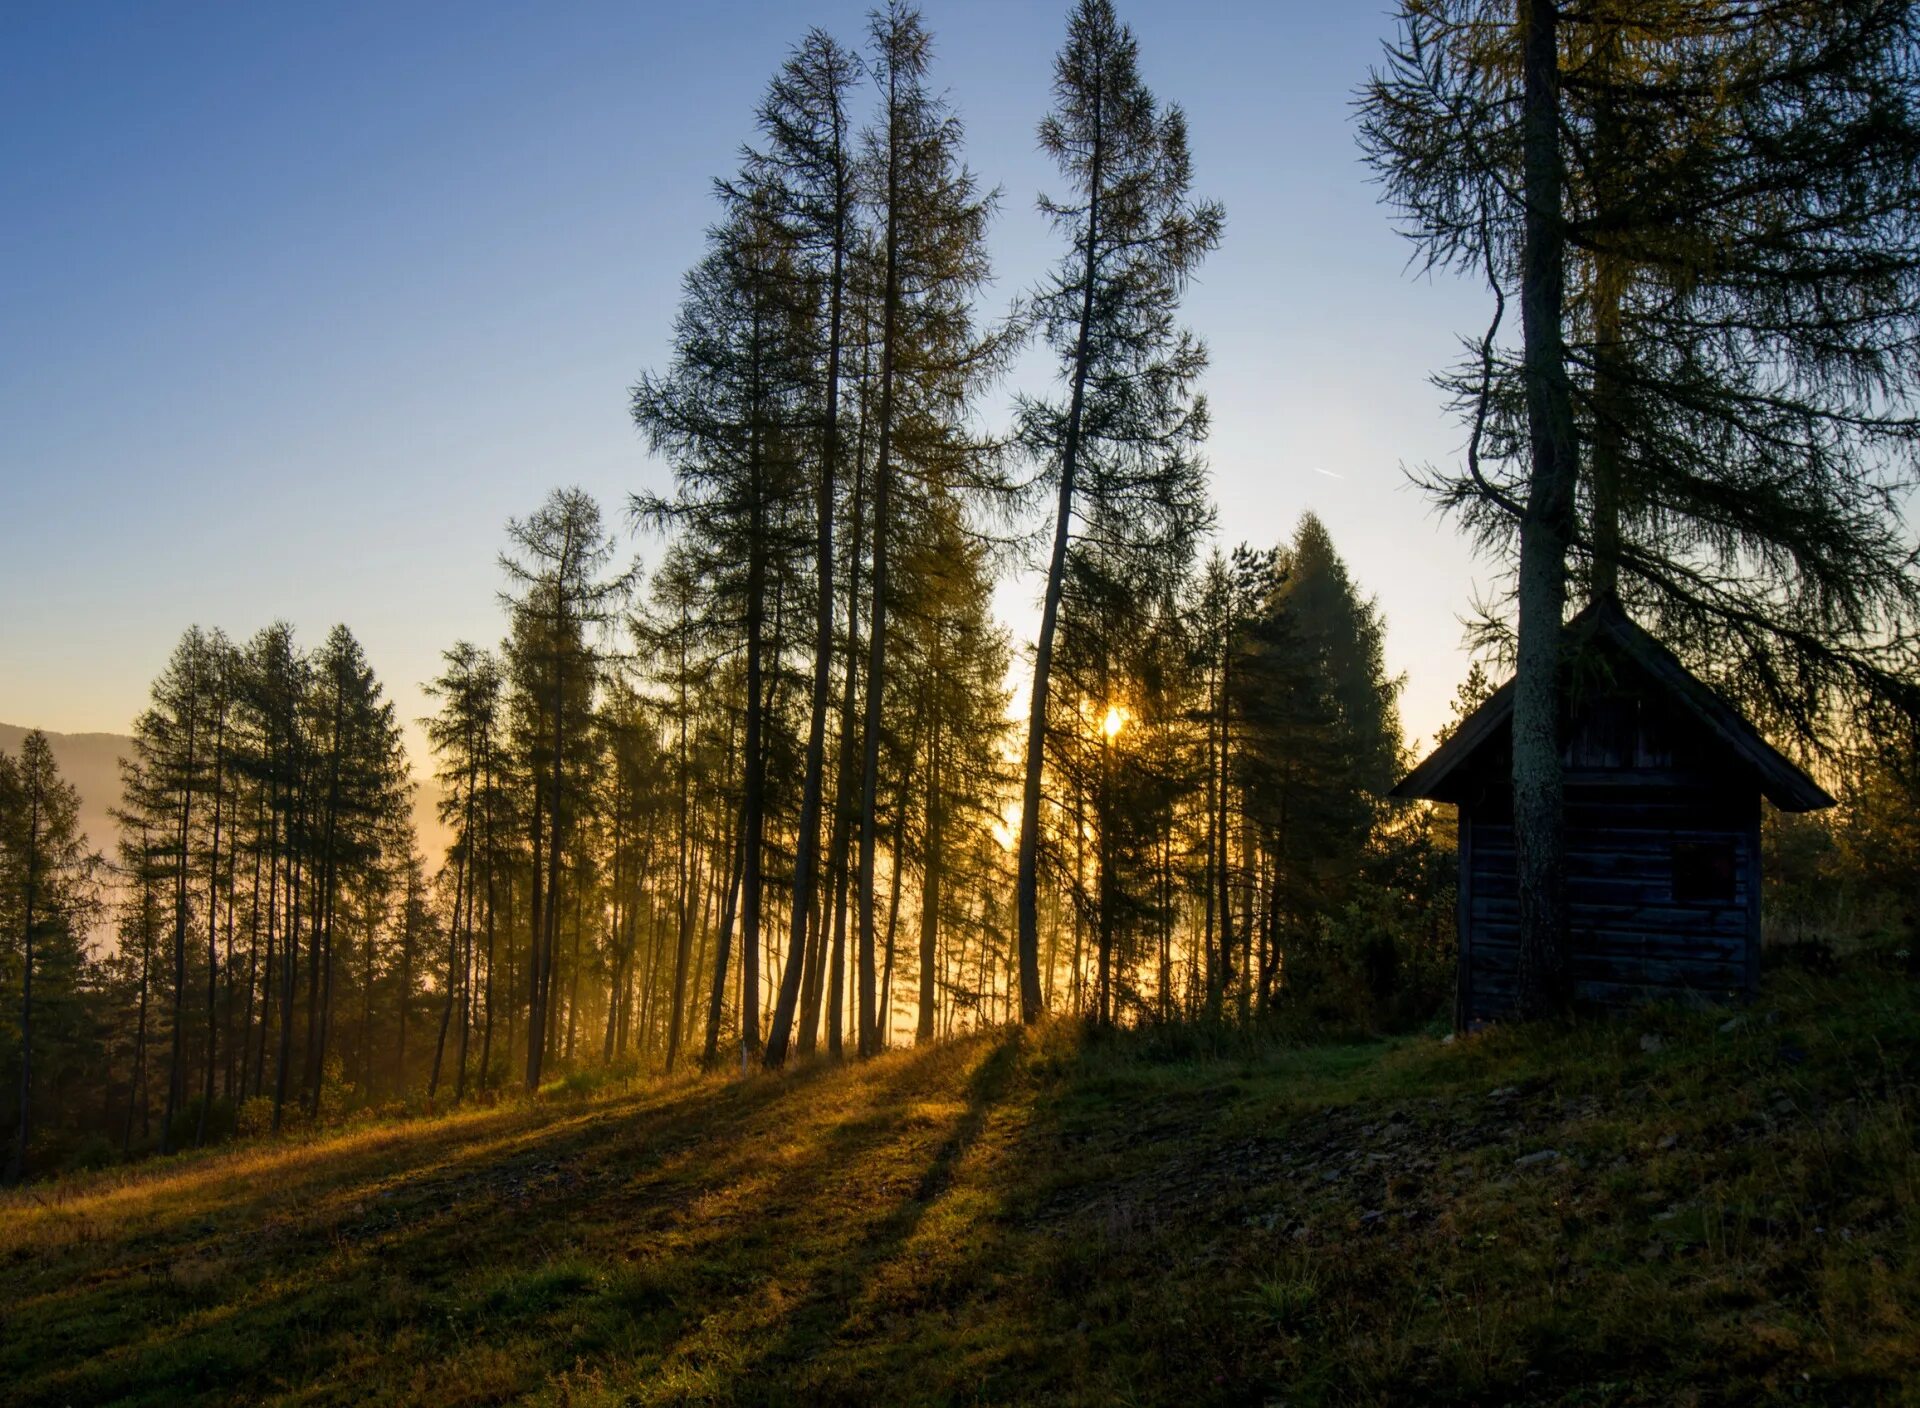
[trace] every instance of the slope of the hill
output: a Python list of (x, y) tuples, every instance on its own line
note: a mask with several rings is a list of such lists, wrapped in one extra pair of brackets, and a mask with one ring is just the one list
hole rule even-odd
[(1470, 1038), (1196, 1056), (1138, 1036), (1091, 1044), (1073, 1030), (965, 1041), (839, 1070), (816, 1066), (781, 1077), (659, 1083), (192, 1157), (13, 1194), (0, 1203), (0, 1379), (10, 1403), (353, 1402), (746, 1403), (1907, 1402), (1920, 1381), (1920, 1020), (1912, 979), (1881, 974), (1775, 980), (1758, 1008)]

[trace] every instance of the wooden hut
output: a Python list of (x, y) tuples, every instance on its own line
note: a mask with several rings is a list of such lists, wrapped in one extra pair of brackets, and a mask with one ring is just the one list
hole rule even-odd
[[(1568, 624), (1567, 716), (1562, 723), (1571, 973), (1577, 1002), (1611, 1007), (1686, 996), (1722, 1000), (1754, 994), (1759, 975), (1761, 894), (1759, 834), (1762, 797), (1783, 811), (1804, 812), (1834, 805), (1831, 797), (1610, 600), (1591, 605)], [(1452, 736), (1395, 787), (1389, 795), (1453, 803), (1459, 817), (1459, 1021), (1463, 1026), (1503, 1015), (1512, 1005), (1518, 929), (1518, 899), (1512, 821), (1511, 752), (1513, 686), (1510, 681), (1464, 720)]]

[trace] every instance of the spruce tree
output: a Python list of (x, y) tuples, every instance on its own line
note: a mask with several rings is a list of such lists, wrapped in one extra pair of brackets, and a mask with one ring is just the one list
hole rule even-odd
[(132, 760), (126, 791), (129, 814), (146, 823), (165, 852), (165, 875), (172, 892), (170, 1043), (166, 1099), (160, 1137), (160, 1152), (173, 1151), (177, 1118), (185, 1102), (189, 922), (192, 886), (194, 822), (207, 779), (207, 741), (205, 725), (211, 667), (209, 638), (197, 626), (184, 634), (152, 688), (152, 703), (134, 723)]
[(463, 640), (443, 653), (446, 670), (425, 688), (429, 696), (442, 702), (439, 713), (423, 723), (439, 764), (436, 775), (441, 791), (439, 814), (453, 832), (448, 859), (455, 866), (456, 880), (441, 1017), (428, 1089), (429, 1103), (437, 1091), (446, 1041), (457, 1003), (462, 1013), (458, 1086), (464, 1089), (467, 1016), (471, 1003), (469, 968), (461, 955), (471, 956), (478, 891), (485, 885), (489, 895), (485, 922), (491, 922), (493, 856), (486, 821), (491, 798), (488, 780), (489, 761), (500, 748), (502, 677), (498, 662), (487, 652)]
[[(23, 738), (17, 760), (0, 751), (0, 953), (18, 957), (19, 1045), (12, 1054), (18, 1065), (17, 1104), (6, 1168), (9, 1183), (25, 1177), (34, 1131), (37, 1069), (90, 1066), (100, 1055), (74, 1048), (89, 1041), (88, 1023), (76, 1020), (72, 1010), (79, 1000), (86, 930), (95, 907), (94, 878), (98, 858), (87, 851), (79, 823), (79, 794), (60, 774), (45, 734), (35, 729)], [(58, 1094), (70, 1097), (78, 1094), (70, 1080), (54, 1084)], [(57, 1016), (51, 1024), (46, 1019), (49, 1009)]]
[(1235, 679), (1235, 711), (1242, 724), (1238, 776), (1263, 855), (1265, 926), (1251, 979), (1261, 1005), (1269, 1005), (1286, 953), (1316, 941), (1323, 925), (1349, 900), (1359, 882), (1382, 791), (1391, 785), (1400, 759), (1400, 726), (1395, 701), (1399, 682), (1387, 677), (1384, 661), (1384, 624), (1376, 606), (1359, 595), (1322, 522), (1308, 513), (1277, 558), (1269, 592), (1246, 627), (1244, 657)]
[(528, 1047), (525, 1068), (526, 1089), (537, 1090), (553, 1035), (554, 985), (561, 927), (563, 856), (568, 852), (585, 797), (584, 757), (590, 735), (592, 701), (608, 646), (607, 635), (637, 583), (638, 564), (617, 568), (615, 542), (603, 530), (598, 504), (581, 489), (554, 490), (535, 513), (507, 524), (511, 550), (499, 559), (511, 585), (503, 597), (513, 627), (506, 660), (522, 757), (521, 775), (529, 791), (528, 821), (531, 847)]
[(410, 793), (397, 717), (358, 641), (344, 625), (336, 625), (313, 658), (306, 708), (314, 781), (314, 813), (309, 833), (308, 997), (302, 1087), (310, 1120), (319, 1118), (333, 1037), (340, 966), (335, 942), (343, 903), (377, 871), (391, 843), (394, 817), (405, 813)]

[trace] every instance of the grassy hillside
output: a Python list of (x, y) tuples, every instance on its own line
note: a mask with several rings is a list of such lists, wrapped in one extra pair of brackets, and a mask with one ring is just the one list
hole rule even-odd
[(1912, 980), (1880, 973), (1824, 981), (1783, 975), (1751, 1014), (1666, 1014), (1547, 1032), (1207, 1055), (1137, 1035), (1092, 1044), (1070, 1028), (901, 1053), (859, 1068), (549, 1094), (538, 1102), (195, 1156), (11, 1195), (0, 1206), (0, 1379), (12, 1404), (188, 1401), (664, 1403), (1823, 1402), (1920, 1402), (1920, 1013)]

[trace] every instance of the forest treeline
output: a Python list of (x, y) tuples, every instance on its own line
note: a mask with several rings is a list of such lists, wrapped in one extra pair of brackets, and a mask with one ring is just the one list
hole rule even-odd
[[(668, 490), (609, 506), (561, 488), (508, 525), (502, 567), (503, 639), (448, 648), (427, 725), (448, 852), (418, 854), (399, 720), (350, 630), (304, 649), (280, 623), (241, 643), (196, 627), (181, 639), (134, 730), (117, 854), (88, 865), (70, 825), (43, 820), (24, 845), (35, 862), (39, 940), (28, 1108), (44, 1143), (159, 1150), (374, 1106), (447, 1103), (599, 1067), (780, 1064), (798, 1053), (862, 1054), (1053, 1010), (1106, 1022), (1253, 1021), (1313, 990), (1355, 1020), (1427, 1014), (1444, 992), (1451, 898), (1443, 830), (1424, 812), (1389, 814), (1375, 798), (1400, 763), (1401, 733), (1378, 614), (1310, 515), (1285, 545), (1211, 551), (1202, 345), (1177, 318), (1186, 280), (1223, 233), (1220, 207), (1194, 196), (1183, 116), (1141, 83), (1135, 42), (1107, 3), (1075, 9), (1040, 137), (1061, 171), (1046, 207), (1063, 249), (1054, 273), (1011, 311), (985, 310), (995, 196), (973, 174), (918, 11), (901, 3), (876, 12), (860, 47), (808, 32), (770, 83), (683, 295), (667, 357), (631, 389), (635, 426), (673, 474)], [(1047, 565), (1033, 695), (1013, 698), (1014, 644), (989, 607), (996, 581), (1035, 557)], [(1014, 387), (1012, 424), (989, 425), (981, 407), (1023, 345), (1055, 354), (1052, 384)], [(87, 954), (88, 905), (99, 908), (118, 943)]]
[[(621, 583), (593, 500), (565, 490), (513, 527), (507, 636), (494, 650), (456, 644), (430, 687), (439, 807), (453, 840), (443, 857), (418, 853), (399, 719), (348, 629), (304, 650), (280, 623), (241, 643), (197, 628), (183, 635), (135, 725), (116, 855), (87, 855), (72, 794), (40, 734), (0, 762), (0, 819), (10, 980), (32, 941), (30, 993), (10, 984), (9, 1069), (30, 1043), (34, 1148), (61, 1161), (180, 1147), (375, 1108), (432, 1107), (598, 1068), (663, 1070), (762, 1061), (786, 972), (807, 723), (808, 642), (791, 636), (768, 643), (760, 939), (747, 944), (746, 706), (740, 629), (696, 620), (686, 581), (662, 571), (644, 592), (602, 594), (606, 630), (590, 629), (578, 601)], [(1119, 1022), (1255, 1021), (1287, 1001), (1359, 1025), (1424, 1018), (1444, 999), (1451, 939), (1451, 848), (1443, 825), (1424, 811), (1389, 813), (1372, 793), (1392, 777), (1400, 742), (1375, 609), (1359, 598), (1320, 523), (1308, 517), (1287, 546), (1201, 562), (1145, 635), (1106, 663), (1105, 693), (1076, 693), (1051, 746), (1041, 965), (1048, 1010)], [(927, 581), (934, 605), (901, 606), (900, 671), (882, 753), (873, 984), (881, 1016), (875, 1049), (1018, 1019), (1011, 828), (1016, 777), (1004, 631), (987, 616), (984, 575), (957, 602), (943, 592), (951, 563)], [(823, 815), (822, 882), (805, 924), (792, 1038), (799, 1053), (858, 1051), (858, 861), (847, 841), (859, 822), (836, 804)], [(825, 759), (832, 787), (856, 794), (861, 740), (832, 730)], [(588, 542), (571, 594), (567, 542)]]
[[(426, 723), (448, 850), (420, 855), (399, 719), (347, 628), (308, 648), (278, 623), (241, 642), (196, 627), (182, 638), (135, 726), (116, 855), (88, 857), (43, 738), (0, 767), (0, 942), (15, 1166), (168, 1148), (370, 1108), (435, 1106), (608, 1069), (779, 1066), (799, 1055), (853, 1056), (1045, 1013), (1204, 1030), (1295, 1020), (1349, 1030), (1428, 1020), (1447, 1006), (1455, 937), (1451, 820), (1379, 797), (1406, 759), (1380, 614), (1310, 514), (1284, 544), (1219, 547), (1205, 468), (1207, 349), (1179, 320), (1186, 285), (1225, 235), (1225, 211), (1198, 194), (1183, 112), (1145, 87), (1137, 43), (1106, 0), (1073, 5), (1038, 137), (1059, 175), (1041, 204), (1060, 248), (1049, 275), (1006, 308), (987, 307), (997, 195), (973, 171), (919, 11), (889, 3), (856, 46), (811, 30), (772, 77), (683, 290), (669, 348), (631, 387), (631, 416), (671, 483), (614, 506), (559, 488), (506, 526), (500, 641), (448, 646)], [(1570, 594), (1616, 595), (1655, 620), (1689, 662), (1848, 787), (1838, 816), (1769, 826), (1770, 880), (1803, 930), (1908, 934), (1915, 844), (1909, 723), (1913, 589), (1892, 489), (1914, 342), (1890, 305), (1911, 288), (1898, 162), (1913, 118), (1881, 103), (1913, 41), (1908, 6), (1598, 8), (1559, 27), (1558, 7), (1456, 0), (1402, 7), (1402, 44), (1361, 94), (1362, 140), (1426, 256), (1488, 280), (1494, 324), (1443, 383), (1466, 413), (1467, 468), (1431, 486), (1509, 569), (1515, 595), (1490, 604), (1488, 645), (1517, 633), (1528, 720), (1559, 705), (1541, 611), (1558, 627)], [(989, 605), (996, 582), (1034, 563), (1045, 569), (1029, 675)], [(1532, 949), (1550, 988), (1555, 888), (1529, 871)], [(1868, 141), (1872, 179), (1834, 186), (1812, 153)], [(1551, 868), (1555, 798), (1515, 780), (1541, 820), (1528, 864)], [(1670, 232), (1692, 218), (1726, 220), (1712, 257)], [(1564, 139), (1552, 201), (1516, 204), (1516, 192), (1550, 177)], [(1543, 61), (1566, 122), (1541, 125)], [(1502, 338), (1509, 296), (1524, 305), (1522, 346)], [(1822, 279), (1853, 301), (1837, 319), (1812, 289)], [(1048, 374), (1007, 386), (1035, 347)], [(1489, 692), (1476, 667), (1455, 718)], [(1740, 162), (1742, 129), (1771, 142)], [(1875, 99), (1853, 125), (1841, 95)]]

